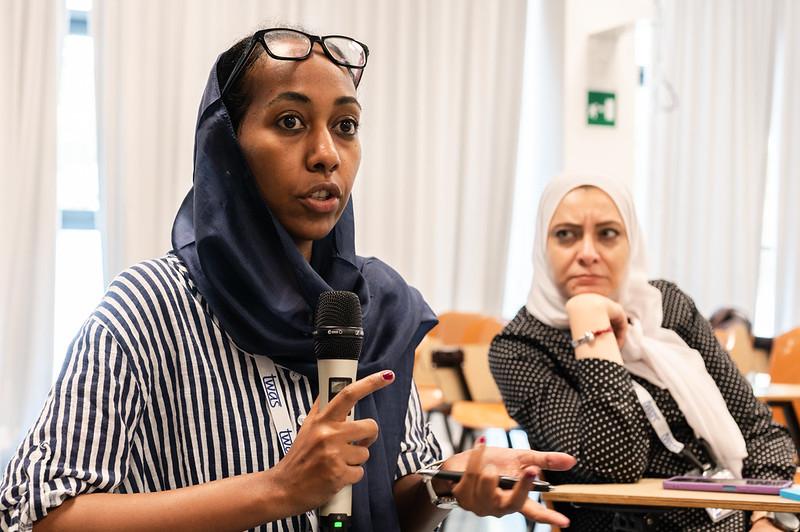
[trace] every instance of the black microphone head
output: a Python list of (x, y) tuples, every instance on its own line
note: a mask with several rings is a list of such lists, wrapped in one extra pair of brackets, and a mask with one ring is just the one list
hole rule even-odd
[(348, 359), (357, 360), (362, 349), (363, 341), (362, 315), (360, 302), (357, 294), (347, 291), (327, 291), (320, 294), (315, 314), (314, 349), (317, 358), (330, 359)]

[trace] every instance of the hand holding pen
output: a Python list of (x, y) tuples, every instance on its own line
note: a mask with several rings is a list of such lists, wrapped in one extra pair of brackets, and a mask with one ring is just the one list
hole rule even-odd
[[(548, 509), (528, 497), (529, 491), (549, 491), (549, 484), (536, 478), (543, 469), (556, 470), (567, 470), (574, 466), (576, 459), (564, 453), (546, 452), (490, 447), (484, 445), (485, 438), (480, 438), (475, 448), (449, 458), (442, 466), (442, 470), (452, 472), (461, 479), (452, 487), (452, 492), (461, 507), (480, 516), (500, 516), (510, 513), (519, 512), (532, 521), (548, 523), (563, 527), (568, 526), (569, 520), (563, 515), (555, 511)], [(501, 483), (511, 487), (505, 490)], [(503, 482), (503, 476), (509, 477)], [(447, 473), (441, 479), (445, 480)]]

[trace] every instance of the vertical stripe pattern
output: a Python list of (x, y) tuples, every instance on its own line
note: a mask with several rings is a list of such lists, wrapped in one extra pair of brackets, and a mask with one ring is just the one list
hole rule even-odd
[[(265, 469), (277, 463), (282, 456), (277, 435), (269, 419), (269, 410), (254, 359), (235, 345), (210, 311), (177, 256), (169, 255), (160, 259), (143, 262), (120, 274), (72, 342), (64, 366), (40, 414), (5, 471), (0, 488), (0, 531), (29, 530), (34, 522), (69, 497), (92, 492), (136, 493), (168, 490)], [(441, 458), (441, 448), (423, 418), (417, 391), (412, 384), (405, 426), (407, 432), (398, 456), (396, 479)], [(278, 378), (298, 430), (313, 401), (309, 379), (278, 365)], [(296, 531), (309, 529), (306, 517), (296, 516), (255, 528), (260, 531)]]

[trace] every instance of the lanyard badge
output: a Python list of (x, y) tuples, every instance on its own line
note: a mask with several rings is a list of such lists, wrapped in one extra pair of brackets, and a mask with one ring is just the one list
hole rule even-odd
[[(272, 360), (265, 356), (251, 355), (255, 360), (261, 382), (266, 394), (270, 415), (271, 424), (278, 435), (279, 442), (283, 451), (284, 455), (289, 452), (296, 436), (295, 425), (292, 421), (285, 393), (281, 386), (277, 374), (277, 369)], [(318, 517), (314, 511), (308, 511), (306, 514), (313, 532), (319, 531)]]
[[(728, 479), (735, 477), (729, 470), (722, 468), (710, 445), (703, 438), (698, 438), (699, 443), (703, 446), (712, 463), (702, 463), (692, 451), (684, 444), (675, 438), (664, 416), (650, 393), (637, 382), (633, 381), (634, 390), (647, 418), (663, 445), (670, 451), (683, 457), (695, 467), (689, 471), (687, 475)], [(736, 510), (715, 508), (705, 508), (712, 522), (716, 523), (736, 512)]]

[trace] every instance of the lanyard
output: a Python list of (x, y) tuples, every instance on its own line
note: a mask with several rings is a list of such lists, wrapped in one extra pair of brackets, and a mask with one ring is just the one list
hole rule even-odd
[[(647, 418), (663, 445), (673, 453), (681, 455), (697, 467), (703, 476), (709, 475), (713, 477), (728, 478), (732, 477), (728, 471), (716, 469), (717, 464), (703, 464), (686, 445), (677, 440), (669, 427), (663, 414), (650, 393), (639, 383), (632, 379), (634, 390)], [(715, 524), (736, 512), (732, 510), (713, 508), (706, 508), (706, 512)], [(701, 438), (701, 441), (714, 461), (710, 448)]]
[[(284, 393), (279, 383), (277, 368), (271, 359), (265, 356), (252, 356), (255, 360), (262, 385), (266, 394), (270, 414), (270, 418), (285, 456), (290, 450), (296, 436), (295, 424), (292, 420)], [(306, 515), (310, 522), (313, 532), (319, 532), (318, 518), (314, 511), (307, 511)]]
[(686, 445), (678, 441), (674, 436), (660, 409), (651, 395), (644, 387), (634, 380), (632, 380), (634, 390), (648, 420), (662, 443), (669, 451), (682, 456), (702, 471), (710, 470), (712, 466), (708, 464), (703, 464)]

